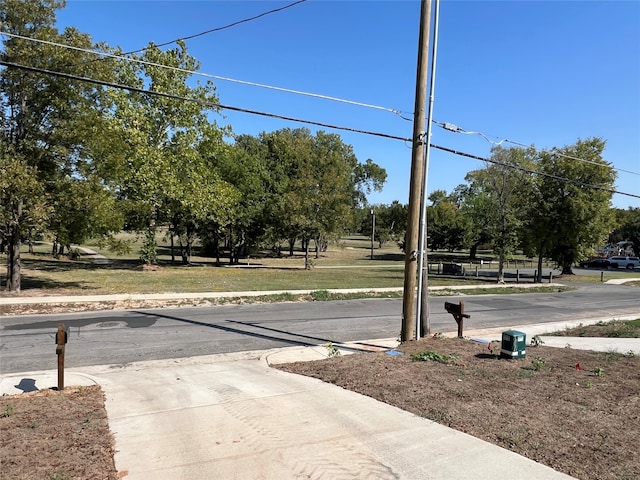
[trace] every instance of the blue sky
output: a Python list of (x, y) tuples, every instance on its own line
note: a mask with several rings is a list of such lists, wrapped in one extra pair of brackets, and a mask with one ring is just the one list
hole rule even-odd
[[(434, 120), (453, 123), (469, 131), (481, 131), (493, 141), (508, 139), (545, 149), (573, 144), (577, 139), (597, 136), (608, 140), (604, 157), (619, 170), (616, 189), (640, 196), (640, 88), (640, 2), (548, 1), (447, 1), (441, 1), (434, 109)], [(284, 11), (187, 41), (188, 51), (202, 62), (200, 72), (373, 104), (412, 113), (414, 104), (420, 1), (367, 1), (309, 0)], [(288, 1), (107, 1), (69, 0), (65, 9), (58, 12), (59, 28), (71, 25), (99, 40), (127, 51), (212, 29), (292, 3)], [(413, 124), (392, 113), (223, 81), (215, 81), (222, 104), (410, 138)], [(408, 202), (411, 149), (406, 142), (338, 131), (362, 162), (370, 158), (387, 170), (388, 179), (383, 192), (369, 195), (370, 203)], [(432, 149), (427, 190), (453, 190), (469, 171), (483, 167), (484, 163)], [(305, 125), (226, 111), (217, 122), (232, 125), (234, 132), (252, 134)], [(489, 156), (491, 144), (481, 136), (456, 134), (433, 126), (432, 143), (481, 156)], [(613, 204), (618, 208), (640, 207), (640, 199), (615, 194)]]

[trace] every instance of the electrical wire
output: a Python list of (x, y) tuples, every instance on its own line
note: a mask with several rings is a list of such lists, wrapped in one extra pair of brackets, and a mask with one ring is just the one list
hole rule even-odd
[(410, 141), (412, 139), (379, 132), (368, 131), (344, 126), (340, 126), (276, 114), (264, 112), (211, 102), (204, 101), (187, 97), (144, 89), (80, 76), (17, 64), (9, 62), (0, 59), (0, 65), (6, 66), (23, 70), (55, 76), (99, 85), (139, 93), (157, 96), (196, 103), (209, 108), (214, 108), (234, 111), (295, 122), (309, 124), (334, 129), (369, 135), (396, 140)]
[(526, 148), (527, 146), (521, 143), (517, 142), (507, 139), (503, 139), (497, 142), (492, 141), (489, 137), (482, 132), (478, 131), (468, 131), (452, 123), (448, 122), (440, 122), (433, 120), (433, 124), (434, 123), (444, 129), (455, 133), (468, 134), (472, 134), (482, 136), (485, 140), (493, 145), (498, 146), (504, 143), (511, 143), (516, 145), (521, 146)]
[(552, 179), (568, 183), (585, 188), (589, 188), (602, 191), (609, 193), (623, 195), (635, 198), (640, 198), (640, 195), (637, 195), (619, 191), (600, 186), (589, 184), (575, 180), (526, 168), (516, 165), (482, 157), (448, 148), (431, 144), (431, 147), (457, 155), (482, 161), (514, 169)]
[[(184, 41), (199, 37), (207, 34), (216, 32), (231, 28), (235, 26), (255, 20), (271, 14), (279, 12), (290, 8), (305, 2), (308, 0), (299, 0), (290, 4), (264, 12), (254, 16), (233, 22), (229, 24), (211, 29), (195, 34), (183, 37), (155, 45), (157, 47), (166, 46), (180, 41)], [(123, 55), (127, 55), (144, 51), (151, 47), (143, 47), (143, 48), (121, 54)]]
[[(255, 20), (273, 13), (279, 12), (305, 2), (308, 0), (299, 0), (297, 1), (282, 7), (270, 10), (254, 16), (233, 22), (229, 24), (211, 29), (195, 34), (179, 38), (158, 44), (154, 44), (155, 47), (160, 47), (169, 45), (180, 41), (184, 41), (208, 34), (224, 30), (245, 23)], [(139, 49), (130, 51), (120, 54), (122, 57), (136, 53), (142, 52), (147, 50), (152, 47), (148, 46)], [(86, 64), (103, 60), (103, 58), (99, 58), (97, 59), (89, 60), (81, 63)], [(70, 66), (74, 66), (79, 64), (68, 65)]]
[[(412, 139), (384, 133), (375, 132), (340, 126), (264, 112), (199, 100), (187, 97), (118, 84), (44, 69), (22, 65), (0, 60), (0, 65), (27, 71), (55, 76), (98, 85), (140, 93), (196, 103), (209, 108), (217, 108), (301, 123), (319, 126), (332, 129), (364, 134), (406, 142)], [(607, 192), (636, 198), (640, 198), (640, 196), (578, 181), (555, 175), (537, 171), (511, 164), (470, 154), (430, 143), (431, 147), (456, 155), (486, 162), (522, 171), (528, 173), (576, 185), (585, 188), (590, 188)]]
[[(544, 150), (542, 151), (547, 152), (553, 155), (564, 157), (575, 160), (590, 164), (597, 165), (603, 165), (599, 163), (565, 154), (561, 152), (555, 147), (550, 150)], [(640, 173), (615, 167), (610, 167), (615, 170), (626, 173), (640, 176)]]
[(385, 111), (392, 113), (405, 120), (410, 120), (402, 115), (404, 112), (391, 108), (335, 97), (314, 93), (280, 87), (210, 74), (146, 61), (141, 59), (133, 58), (105, 52), (100, 52), (92, 50), (24, 36), (2, 31), (0, 31), (0, 35), (5, 35), (10, 37), (64, 48), (114, 59), (123, 60), (131, 62), (203, 77), (251, 86), (274, 90), (283, 92), (316, 98), (368, 108)]
[[(467, 131), (456, 125), (448, 122), (442, 122), (432, 121), (437, 125), (444, 129), (455, 133), (472, 134), (480, 135), (493, 145), (499, 146), (503, 143), (509, 143), (526, 148), (530, 148), (527, 145), (507, 139), (503, 139), (498, 142), (491, 141), (484, 133), (477, 131)], [(603, 164), (580, 158), (568, 155), (561, 152), (555, 147), (550, 150), (540, 149), (536, 149), (537, 151), (550, 153), (550, 154), (564, 157), (585, 163), (601, 166)], [(610, 168), (612, 168), (617, 171), (640, 176), (640, 173), (611, 166)]]

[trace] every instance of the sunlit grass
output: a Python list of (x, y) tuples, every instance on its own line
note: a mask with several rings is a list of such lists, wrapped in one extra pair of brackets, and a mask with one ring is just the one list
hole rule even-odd
[[(228, 259), (222, 259), (222, 266), (215, 266), (215, 259), (193, 256), (191, 266), (180, 265), (179, 250), (175, 249), (176, 263), (171, 265), (171, 257), (167, 253), (167, 240), (162, 236), (158, 236), (162, 253), (158, 268), (142, 269), (137, 248), (124, 256), (118, 257), (95, 246), (90, 247), (108, 257), (112, 263), (108, 265), (93, 265), (88, 256), (82, 256), (80, 261), (69, 261), (66, 256), (53, 258), (50, 244), (35, 244), (35, 254), (27, 254), (25, 245), (22, 256), (22, 291), (26, 294), (84, 294), (218, 292), (293, 290), (317, 290), (355, 288), (383, 288), (402, 287), (404, 283), (404, 256), (395, 244), (390, 243), (381, 248), (375, 243), (372, 261), (370, 240), (365, 237), (350, 237), (335, 244), (315, 258), (315, 252), (311, 252), (313, 269), (304, 270), (304, 254), (298, 250), (291, 258), (284, 249), (281, 256), (265, 255), (242, 259), (239, 266), (228, 266)], [(429, 275), (429, 286), (448, 286), (482, 284), (487, 286), (481, 292), (490, 293), (501, 290), (491, 288), (496, 279), (475, 277), (473, 271), (477, 265), (467, 266), (467, 277), (436, 275)], [(443, 252), (430, 253), (430, 263), (464, 258), (464, 253), (450, 254)], [(600, 282), (599, 271), (588, 275), (564, 276), (561, 281)], [(632, 277), (633, 273), (607, 271), (604, 279)], [(0, 254), (0, 266), (5, 264), (6, 256)], [(0, 279), (4, 282), (4, 269), (1, 270)], [(485, 251), (482, 257), (490, 258)]]

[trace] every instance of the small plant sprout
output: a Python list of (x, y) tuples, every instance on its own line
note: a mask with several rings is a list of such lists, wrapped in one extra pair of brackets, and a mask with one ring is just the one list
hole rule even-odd
[(545, 343), (541, 338), (539, 335), (534, 335), (536, 336), (533, 336), (530, 342), (530, 345), (536, 347), (544, 344)]
[(593, 371), (594, 375), (598, 377), (600, 377), (604, 376), (605, 370), (604, 372), (604, 368), (600, 367), (596, 367)]
[(325, 346), (326, 347), (328, 352), (327, 354), (328, 358), (336, 357), (341, 355), (341, 353), (338, 348), (335, 347), (332, 342), (328, 342)]
[(545, 365), (545, 361), (542, 357), (538, 356), (531, 361), (533, 368), (537, 371), (539, 371), (543, 369)]
[(13, 406), (12, 405), (8, 405), (5, 410), (4, 412), (0, 413), (0, 418), (4, 418), (12, 416), (14, 412)]
[(449, 364), (454, 362), (456, 358), (454, 355), (450, 355), (442, 354), (432, 351), (424, 351), (424, 352), (412, 354), (411, 359), (415, 361), (433, 361), (445, 364)]

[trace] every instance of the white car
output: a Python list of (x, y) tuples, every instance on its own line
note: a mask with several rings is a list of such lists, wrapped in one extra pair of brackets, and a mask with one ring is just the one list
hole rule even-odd
[(614, 256), (609, 258), (611, 268), (624, 268), (632, 270), (632, 269), (640, 267), (640, 257), (624, 256)]

